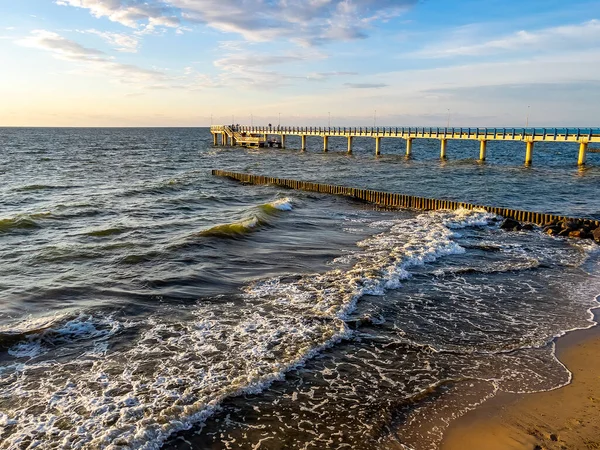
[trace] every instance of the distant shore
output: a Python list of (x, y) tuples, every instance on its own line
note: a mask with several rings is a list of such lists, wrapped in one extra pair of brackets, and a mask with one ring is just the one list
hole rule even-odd
[[(557, 358), (573, 373), (572, 383), (556, 390), (531, 394), (510, 394), (502, 393), (452, 423), (446, 433), (441, 450), (553, 450), (600, 449), (600, 327), (596, 326), (589, 329), (574, 331), (558, 339), (556, 345)], [(598, 322), (600, 310), (596, 309), (595, 315)]]

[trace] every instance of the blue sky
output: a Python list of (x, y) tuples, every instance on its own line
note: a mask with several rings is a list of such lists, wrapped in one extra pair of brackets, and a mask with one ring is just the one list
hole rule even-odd
[(599, 126), (600, 108), (600, 1), (510, 0), (302, 0), (0, 0), (0, 96), (0, 125), (79, 126), (205, 126), (211, 123), (279, 123), (308, 125), (338, 125), (445, 126), (449, 117), (451, 126), (523, 126), (528, 114), (531, 126)]

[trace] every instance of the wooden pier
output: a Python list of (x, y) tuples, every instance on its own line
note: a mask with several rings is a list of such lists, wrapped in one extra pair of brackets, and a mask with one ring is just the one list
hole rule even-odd
[(375, 155), (381, 155), (382, 139), (387, 138), (402, 139), (406, 141), (406, 157), (412, 156), (413, 139), (435, 139), (440, 141), (440, 159), (447, 159), (447, 144), (449, 140), (471, 140), (479, 142), (479, 161), (486, 161), (487, 141), (519, 141), (525, 143), (524, 163), (529, 166), (533, 160), (534, 144), (538, 142), (567, 142), (579, 144), (578, 165), (585, 165), (589, 144), (600, 143), (600, 129), (565, 129), (554, 128), (550, 129), (526, 128), (472, 128), (374, 127), (257, 127), (240, 126), (236, 127), (216, 125), (211, 127), (214, 145), (219, 145), (219, 135), (222, 145), (234, 145), (264, 147), (268, 145), (285, 148), (286, 136), (299, 136), (301, 140), (301, 150), (306, 151), (306, 141), (308, 136), (319, 136), (323, 141), (323, 151), (328, 151), (330, 137), (344, 137), (347, 141), (347, 152), (352, 154), (353, 137), (369, 137), (375, 140)]

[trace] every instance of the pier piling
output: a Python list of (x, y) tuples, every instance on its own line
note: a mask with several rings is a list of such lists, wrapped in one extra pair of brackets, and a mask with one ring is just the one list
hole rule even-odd
[(347, 150), (348, 154), (351, 154), (352, 152), (352, 150), (353, 136), (347, 136), (347, 141), (348, 146)]
[(526, 148), (525, 165), (531, 165), (533, 156), (534, 141), (527, 141), (526, 144)]
[(323, 151), (326, 152), (328, 151), (328, 142), (329, 136), (325, 135), (327, 136), (323, 136)]
[(581, 141), (583, 142), (580, 142), (579, 150), (578, 163), (579, 166), (585, 165), (587, 156), (587, 150), (588, 144), (589, 143)]
[(441, 142), (440, 160), (444, 160), (446, 159), (447, 141), (446, 139), (442, 139)]
[(381, 149), (381, 137), (375, 137), (375, 141), (376, 149), (375, 153), (378, 157), (380, 155)]
[(302, 135), (301, 138), (301, 151), (306, 151), (306, 135)]
[(407, 138), (406, 141), (406, 157), (411, 157), (412, 155), (412, 138)]
[(480, 153), (479, 160), (482, 161), (482, 162), (486, 160), (486, 153), (487, 141), (485, 140), (481, 140), (480, 143)]

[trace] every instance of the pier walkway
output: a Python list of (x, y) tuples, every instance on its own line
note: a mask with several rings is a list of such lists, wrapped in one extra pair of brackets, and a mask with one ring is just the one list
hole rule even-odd
[[(234, 145), (263, 147), (269, 145), (285, 148), (286, 137), (292, 135), (301, 137), (301, 151), (306, 150), (306, 137), (311, 136), (320, 136), (323, 140), (323, 150), (328, 151), (330, 137), (343, 137), (347, 139), (347, 152), (352, 153), (353, 137), (369, 137), (375, 140), (375, 155), (381, 155), (381, 143), (384, 138), (404, 139), (406, 143), (406, 154), (409, 158), (412, 154), (413, 139), (435, 139), (440, 141), (440, 159), (446, 159), (447, 145), (448, 140), (471, 140), (479, 142), (479, 161), (486, 161), (487, 141), (520, 141), (525, 143), (525, 165), (532, 164), (534, 146), (535, 142), (567, 142), (579, 144), (578, 165), (585, 165), (589, 144), (600, 143), (600, 129), (536, 128), (467, 128), (377, 127), (260, 127), (240, 126), (236, 127), (216, 125), (211, 127), (214, 145), (218, 145), (220, 136), (222, 145)], [(269, 137), (275, 136), (279, 140), (274, 140)]]

